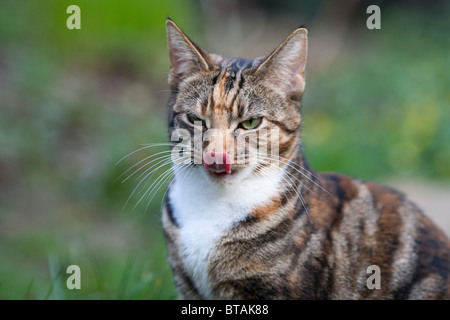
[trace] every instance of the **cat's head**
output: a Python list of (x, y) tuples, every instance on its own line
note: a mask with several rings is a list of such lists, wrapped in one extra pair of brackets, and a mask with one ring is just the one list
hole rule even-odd
[(307, 30), (303, 28), (295, 29), (270, 55), (251, 60), (236, 58), (228, 58), (208, 53), (190, 40), (172, 20), (168, 19), (166, 23), (170, 61), (169, 83), (172, 91), (169, 103), (169, 134), (172, 142), (191, 147), (189, 161), (206, 176), (217, 184), (225, 184), (260, 175), (267, 169), (271, 172), (275, 164), (280, 168), (295, 155), (299, 146), (300, 108), (301, 98), (305, 85), (305, 67), (307, 52)]

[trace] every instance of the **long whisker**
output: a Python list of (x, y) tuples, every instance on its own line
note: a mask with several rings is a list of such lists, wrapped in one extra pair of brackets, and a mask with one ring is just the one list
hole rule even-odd
[[(250, 177), (254, 180), (256, 180), (256, 174), (253, 172), (255, 171), (262, 168), (262, 165), (260, 163), (256, 163), (256, 164), (252, 166), (252, 170), (250, 172)], [(272, 169), (275, 173), (277, 169), (276, 168), (272, 168), (270, 167), (265, 169)], [(292, 195), (291, 188), (288, 188), (287, 191), (288, 191), (290, 195)], [(287, 197), (285, 190), (281, 190), (285, 197)]]
[(310, 171), (296, 162), (295, 162), (290, 159), (285, 158), (278, 155), (269, 154), (265, 153), (257, 153), (258, 155), (262, 155), (267, 156), (274, 157), (275, 160), (280, 159), (284, 161), (284, 163), (289, 163), (298, 167), (298, 168), (303, 170), (310, 174), (316, 179), (320, 181), (322, 181), (323, 180), (319, 177), (315, 175)]
[[(150, 204), (154, 198), (161, 187), (165, 184), (174, 176), (179, 172), (186, 168), (187, 166), (191, 166), (188, 170), (188, 173), (192, 168), (193, 166), (180, 163), (182, 164), (175, 165), (173, 170), (172, 171), (167, 173), (165, 178), (163, 178), (154, 188), (153, 186), (153, 191), (149, 194), (148, 198), (149, 198), (145, 211), (147, 210)], [(172, 184), (174, 180), (173, 178), (169, 185), (169, 187), (167, 187), (162, 199), (164, 199), (165, 196), (171, 184)], [(185, 175), (186, 177), (186, 172)]]
[[(330, 195), (332, 195), (330, 193), (319, 184), (306, 175), (301, 171), (299, 170), (303, 170), (312, 175), (312, 176), (320, 181), (322, 181), (321, 179), (308, 170), (302, 166), (291, 160), (282, 157), (269, 154), (261, 153), (254, 153), (254, 154), (257, 158), (253, 160), (258, 161), (259, 159), (264, 160), (262, 159), (269, 160), (273, 160), (278, 161), (286, 165), (294, 170), (299, 173), (318, 187), (322, 190)], [(242, 154), (242, 158), (238, 157), (237, 161), (245, 160), (249, 160), (245, 158), (253, 154), (247, 153), (243, 155)]]
[[(153, 154), (141, 160), (128, 169), (124, 172), (118, 177), (116, 178), (114, 182), (115, 182), (134, 168), (144, 161), (152, 158), (158, 155), (162, 154), (171, 153), (171, 150), (164, 150), (166, 151), (162, 151), (155, 154)], [(152, 162), (156, 160), (160, 159), (160, 157), (158, 158), (153, 160), (147, 163), (145, 166)], [(131, 175), (133, 175), (138, 171), (144, 167), (144, 166), (142, 166), (136, 171)], [(122, 182), (122, 183), (129, 179), (131, 176), (128, 177), (128, 178), (123, 181)]]
[[(121, 182), (123, 183), (130, 179), (133, 176), (141, 170), (151, 164), (154, 163), (150, 168), (151, 168), (162, 163), (170, 163), (171, 161), (171, 155), (166, 155), (159, 157), (150, 161), (149, 161), (136, 170), (132, 173), (125, 179)], [(136, 178), (138, 179), (144, 174), (142, 173)], [(143, 171), (146, 172), (148, 171)]]
[(153, 143), (141, 144), (139, 145), (148, 146), (154, 147), (161, 146), (167, 146), (171, 147), (176, 145), (176, 143), (174, 142), (170, 142), (166, 143)]
[(176, 144), (174, 143), (152, 143), (150, 144), (140, 144), (144, 146), (145, 147), (142, 147), (129, 153), (121, 158), (120, 160), (116, 162), (115, 166), (116, 166), (122, 161), (126, 158), (142, 150), (147, 149), (152, 147), (163, 146), (173, 146)]
[(146, 174), (140, 181), (137, 185), (133, 190), (131, 194), (127, 200), (124, 206), (124, 208), (125, 208), (132, 197), (141, 184), (153, 173), (160, 168), (171, 163), (171, 160), (167, 160), (161, 164), (155, 168), (154, 169), (155, 165), (150, 167), (143, 172), (137, 179), (139, 179), (142, 175)]
[[(291, 173), (285, 170), (284, 169), (284, 173), (288, 174), (289, 176), (293, 178), (298, 182), (305, 188), (312, 193), (314, 193), (311, 189), (298, 178)], [(273, 164), (269, 162), (261, 159), (260, 157), (259, 160), (265, 164), (271, 165)]]
[[(168, 169), (155, 180), (152, 184), (142, 196), (139, 200), (134, 207), (135, 209), (137, 206), (147, 194), (153, 194), (153, 191), (150, 190), (152, 190), (154, 185), (156, 184), (155, 188), (159, 185), (161, 181), (164, 181), (164, 178), (171, 174), (174, 170), (180, 166), (183, 166), (183, 164), (179, 164), (173, 166)], [(159, 190), (159, 188), (155, 191)], [(152, 191), (151, 192), (151, 193), (148, 192)], [(150, 201), (152, 200), (151, 198)]]
[(124, 156), (118, 161), (116, 162), (115, 166), (116, 166), (122, 161), (126, 158), (144, 149), (147, 149), (152, 147), (151, 145), (147, 145), (131, 152)]
[[(292, 159), (288, 159), (277, 155), (270, 154), (257, 152), (252, 154), (259, 156), (265, 156), (272, 157), (273, 160), (284, 160), (281, 162), (286, 163), (290, 163), (290, 164), (295, 166), (300, 169), (305, 171), (310, 174), (316, 179), (320, 181), (324, 181), (319, 177), (317, 176), (313, 173), (307, 169), (296, 162), (292, 161)], [(252, 155), (251, 153), (245, 153), (244, 156), (247, 156)]]
[[(166, 196), (167, 196), (167, 192), (168, 192), (172, 185), (175, 181), (175, 177), (169, 184), (164, 193), (162, 197), (161, 206), (160, 210), (162, 211)], [(190, 167), (188, 169), (185, 173), (182, 179), (181, 178), (182, 183), (186, 178), (187, 175), (190, 174), (189, 177), (193, 174), (190, 172), (194, 170), (192, 169), (196, 167), (193, 165), (186, 165)], [(185, 167), (182, 168), (185, 169)]]
[(169, 174), (173, 171), (175, 167), (170, 167), (153, 182), (150, 186), (144, 193), (137, 202), (134, 207), (135, 209), (139, 204), (152, 189), (152, 187), (156, 184), (154, 183), (159, 184), (160, 181), (168, 174)]
[[(312, 219), (311, 218), (305, 201), (302, 195), (300, 190), (298, 190), (298, 186), (296, 186), (293, 180), (288, 176), (286, 176), (289, 180), (289, 181), (283, 176), (280, 177), (287, 183), (288, 187), (292, 188), (292, 189), (297, 195), (300, 200), (311, 223), (313, 223)], [(262, 164), (259, 165), (262, 166)]]
[(270, 160), (277, 160), (283, 163), (302, 175), (303, 176), (323, 191), (332, 196), (332, 194), (328, 191), (325, 188), (309, 177), (306, 174), (299, 170), (300, 169), (305, 171), (309, 173), (318, 179), (316, 176), (306, 169), (299, 165), (298, 164), (297, 168), (293, 166), (297, 164), (296, 163), (291, 161), (287, 161), (287, 159), (281, 157), (270, 155), (259, 154), (257, 155), (261, 157), (259, 158), (264, 158)]
[(156, 183), (156, 184), (152, 189), (151, 185), (150, 188), (146, 191), (151, 191), (148, 194), (147, 198), (148, 198), (147, 204), (144, 211), (146, 212), (149, 206), (153, 199), (156, 195), (159, 190), (165, 183), (171, 179), (173, 173), (174, 174), (179, 168), (175, 168), (171, 170), (165, 170), (167, 171), (163, 175), (158, 178), (160, 181)]
[[(160, 168), (166, 165), (168, 165), (172, 163), (172, 159), (170, 158), (165, 158), (160, 161), (147, 169), (139, 175), (136, 179), (137, 180), (138, 180), (150, 169), (154, 168), (150, 173), (152, 173), (156, 171)], [(153, 167), (157, 166), (156, 168)]]

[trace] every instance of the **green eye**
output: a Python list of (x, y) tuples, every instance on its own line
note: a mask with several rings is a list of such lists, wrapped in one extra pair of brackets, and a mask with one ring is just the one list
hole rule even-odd
[(192, 124), (196, 124), (194, 123), (199, 121), (202, 122), (203, 125), (203, 120), (196, 116), (191, 114), (188, 114), (188, 119)]
[(262, 117), (258, 118), (254, 118), (241, 122), (240, 126), (244, 129), (247, 130), (254, 129), (258, 127), (261, 123), (262, 121)]

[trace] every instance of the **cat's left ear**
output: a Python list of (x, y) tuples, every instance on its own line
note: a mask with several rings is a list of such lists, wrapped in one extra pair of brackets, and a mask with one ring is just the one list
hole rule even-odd
[(207, 60), (209, 55), (188, 38), (183, 32), (169, 17), (166, 21), (166, 26), (170, 59), (170, 64), (169, 83), (171, 86), (176, 88), (181, 81), (186, 77), (201, 71), (208, 70), (209, 66)]
[(303, 92), (305, 87), (305, 67), (307, 55), (307, 30), (304, 28), (298, 28), (289, 35), (280, 46), (267, 57), (259, 66), (257, 70), (265, 81), (271, 86), (281, 91), (286, 97), (294, 100), (298, 100)]

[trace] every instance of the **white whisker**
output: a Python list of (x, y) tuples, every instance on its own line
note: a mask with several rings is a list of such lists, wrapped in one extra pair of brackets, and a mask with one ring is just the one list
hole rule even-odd
[[(160, 154), (166, 153), (170, 153), (172, 151), (170, 150), (165, 150), (167, 151), (162, 151), (155, 154), (153, 154), (141, 160), (128, 169), (124, 172), (118, 177), (116, 178), (114, 182), (115, 182), (121, 178), (124, 175), (130, 171), (144, 161), (156, 156)], [(135, 173), (144, 167), (145, 166), (143, 166), (139, 168)], [(123, 181), (122, 182), (122, 183), (127, 180), (128, 180), (129, 177)], [(156, 158), (158, 159), (154, 159), (153, 161), (159, 159), (161, 158)], [(146, 166), (148, 164), (147, 162)], [(151, 160), (150, 163), (152, 162)], [(133, 174), (134, 176), (134, 173)]]
[[(131, 194), (127, 200), (124, 206), (124, 208), (125, 208), (132, 197), (141, 184), (152, 174), (157, 170), (166, 165), (170, 164), (171, 162), (171, 160), (167, 160), (161, 164), (155, 168), (154, 169), (155, 165), (152, 166), (145, 170), (137, 179), (138, 180), (142, 175), (146, 174), (140, 181), (137, 185), (133, 190)], [(147, 171), (152, 170), (149, 172)]]
[[(281, 177), (286, 183), (297, 195), (300, 200), (311, 223), (312, 223), (312, 220), (309, 214), (306, 203), (302, 195), (300, 190), (299, 190), (297, 185), (294, 182), (289, 176), (286, 176), (286, 178), (283, 176), (281, 176)], [(267, 162), (264, 162), (270, 165), (271, 165), (271, 163)], [(262, 164), (259, 165), (262, 167)], [(286, 179), (287, 178), (289, 179), (289, 181)]]
[[(148, 201), (145, 211), (147, 210), (150, 204), (156, 195), (160, 188), (172, 178), (172, 175), (174, 175), (178, 172), (182, 170), (187, 166), (190, 166), (185, 164), (184, 164), (180, 164), (175, 166), (174, 170), (171, 171), (173, 172), (169, 172), (169, 174), (154, 187), (153, 186), (153, 190), (148, 196), (149, 200)], [(166, 190), (164, 194), (162, 199), (163, 199), (167, 192), (168, 188), (166, 188)], [(173, 181), (173, 178), (171, 182), (170, 185)], [(191, 169), (190, 167), (188, 171)]]
[[(153, 193), (152, 189), (156, 182), (156, 184), (155, 188), (159, 185), (161, 181), (164, 181), (164, 178), (168, 176), (168, 174), (170, 178), (170, 174), (177, 168), (184, 165), (185, 164), (178, 164), (171, 167), (162, 173), (152, 184), (142, 196), (139, 200), (134, 207), (135, 209), (137, 206), (147, 194), (151, 194)], [(151, 193), (148, 192), (152, 191), (151, 192)], [(159, 188), (156, 190), (157, 191)]]
[(152, 147), (165, 146), (173, 146), (176, 144), (174, 143), (152, 143), (148, 144), (139, 144), (145, 147), (142, 147), (129, 153), (121, 158), (120, 160), (116, 162), (115, 166), (116, 166), (122, 161), (126, 158), (142, 150), (147, 149)]
[[(158, 158), (148, 162), (136, 170), (120, 183), (124, 183), (125, 182), (138, 172), (145, 167), (153, 163), (154, 163), (151, 167), (150, 165), (150, 169), (162, 163), (166, 164), (171, 162), (171, 158), (170, 155), (167, 155), (159, 157)], [(147, 170), (146, 170), (138, 176), (137, 179), (138, 180)]]
[[(299, 170), (300, 169), (305, 171), (310, 174), (317, 179), (321, 181), (318, 177), (308, 170), (307, 169), (292, 161), (282, 157), (266, 154), (261, 154), (257, 153), (258, 158), (263, 158), (267, 160), (272, 160), (279, 161), (284, 164), (288, 166), (303, 176), (308, 180), (318, 187), (323, 191), (332, 196), (332, 194), (328, 191), (325, 188), (309, 177), (306, 174)], [(296, 165), (298, 167), (293, 167)]]

